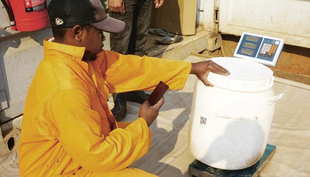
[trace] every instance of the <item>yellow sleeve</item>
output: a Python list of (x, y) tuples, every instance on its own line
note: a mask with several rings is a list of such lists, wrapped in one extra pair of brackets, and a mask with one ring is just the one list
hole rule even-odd
[(58, 129), (57, 136), (64, 149), (73, 160), (87, 170), (95, 172), (105, 172), (121, 170), (127, 167), (146, 153), (150, 147), (151, 141), (151, 135), (148, 127), (144, 119), (140, 118), (130, 124), (124, 129), (118, 128), (110, 132), (109, 136), (105, 137), (101, 132), (101, 118), (98, 112), (91, 110), (90, 101), (87, 94), (81, 91), (73, 90), (62, 90), (47, 104), (45, 113), (51, 113), (52, 121)]
[(113, 57), (107, 58), (106, 66), (104, 67), (106, 70), (106, 79), (110, 85), (109, 89), (110, 93), (114, 93), (125, 92), (135, 90), (153, 90), (157, 84), (161, 81), (165, 82), (169, 86), (171, 90), (183, 89), (191, 69), (191, 64), (192, 63), (178, 60), (172, 60), (162, 59), (151, 57), (142, 57), (131, 55), (108, 55), (109, 56), (115, 56)]

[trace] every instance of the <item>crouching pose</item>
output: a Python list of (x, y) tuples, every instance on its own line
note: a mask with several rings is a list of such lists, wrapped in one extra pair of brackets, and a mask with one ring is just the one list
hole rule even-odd
[(211, 61), (196, 63), (147, 57), (140, 57), (132, 55), (123, 55), (102, 49), (105, 38), (102, 31), (116, 33), (124, 30), (124, 22), (108, 17), (105, 13), (100, 0), (51, 0), (48, 9), (54, 38), (44, 40), (44, 58), (40, 63), (28, 92), (26, 100), (20, 142), (18, 147), (19, 155), (19, 166), (21, 176), (41, 177), (58, 176), (106, 176), (110, 177), (117, 176), (155, 176), (141, 170), (127, 167), (148, 152), (151, 144), (151, 133), (148, 127), (158, 115), (160, 107), (164, 104), (163, 98), (152, 107), (146, 100), (141, 106), (136, 120), (130, 123), (116, 122), (107, 104), (107, 98), (110, 93), (118, 93), (136, 90), (153, 90), (159, 81), (163, 81), (173, 89), (182, 89), (189, 74), (195, 74), (208, 86), (207, 75), (209, 71), (226, 75), (229, 72)]

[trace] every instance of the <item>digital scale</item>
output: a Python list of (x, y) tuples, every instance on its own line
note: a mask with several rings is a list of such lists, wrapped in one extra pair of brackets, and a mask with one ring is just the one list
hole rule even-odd
[(254, 34), (244, 32), (241, 37), (237, 47), (235, 51), (234, 56), (238, 58), (246, 59), (264, 64), (270, 66), (274, 66), (276, 65), (282, 50), (284, 44), (284, 40), (282, 39), (275, 38)]
[(275, 146), (268, 144), (263, 155), (257, 163), (245, 169), (239, 170), (224, 170), (215, 168), (205, 164), (197, 160), (195, 160), (189, 165), (189, 169), (188, 170), (190, 174), (196, 177), (257, 177), (260, 175), (259, 174), (271, 159), (275, 153), (276, 151), (276, 146)]
[[(283, 39), (274, 38), (255, 34), (248, 33), (244, 32), (241, 37), (238, 44), (234, 54), (235, 57), (238, 58), (249, 60), (270, 66), (276, 66), (278, 60), (282, 50), (284, 43)], [(228, 170), (218, 169), (205, 164), (195, 159), (189, 166), (188, 171), (192, 176), (201, 177), (257, 177), (262, 170), (274, 155), (276, 151), (276, 146), (269, 144), (267, 144), (265, 151), (263, 155), (257, 163), (247, 168), (240, 170)]]

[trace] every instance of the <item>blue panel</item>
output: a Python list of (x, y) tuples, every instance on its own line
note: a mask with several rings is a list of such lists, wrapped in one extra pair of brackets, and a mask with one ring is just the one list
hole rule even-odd
[(237, 54), (251, 57), (255, 58), (256, 55), (258, 51), (260, 45), (263, 38), (262, 37), (254, 36), (246, 34), (245, 34), (238, 49)]
[(271, 66), (276, 66), (276, 64), (278, 60), (282, 50), (284, 43), (283, 39), (274, 38), (265, 36), (248, 33), (244, 32), (241, 37), (237, 47), (235, 51), (234, 56), (240, 58), (249, 60), (263, 64)]

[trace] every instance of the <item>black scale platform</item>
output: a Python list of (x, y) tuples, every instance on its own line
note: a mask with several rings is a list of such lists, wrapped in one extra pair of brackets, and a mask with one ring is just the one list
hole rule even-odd
[(252, 166), (245, 169), (239, 170), (225, 170), (214, 168), (203, 163), (197, 160), (194, 160), (189, 166), (189, 173), (194, 176), (199, 177), (255, 177), (259, 176), (259, 174), (270, 160), (272, 158), (276, 151), (276, 146), (271, 145), (267, 144), (266, 150), (261, 158), (257, 163)]

